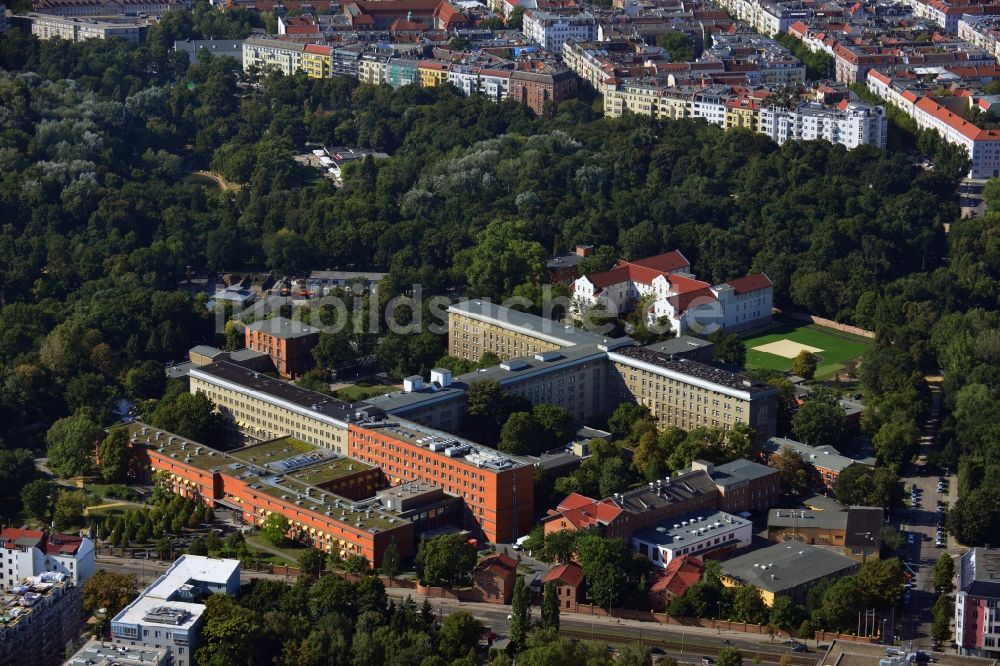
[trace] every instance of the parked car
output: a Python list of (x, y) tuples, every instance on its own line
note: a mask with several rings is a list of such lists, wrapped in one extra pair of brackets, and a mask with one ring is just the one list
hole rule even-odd
[(911, 532), (909, 532), (907, 538), (907, 540), (908, 544), (912, 545), (916, 543), (915, 533)]
[(716, 661), (712, 658), (707, 656), (702, 656), (701, 661), (702, 666), (712, 666), (715, 662)]

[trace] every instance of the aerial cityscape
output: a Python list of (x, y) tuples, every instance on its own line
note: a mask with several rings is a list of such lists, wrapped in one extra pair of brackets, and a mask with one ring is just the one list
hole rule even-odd
[(0, 666), (918, 666), (997, 666), (1000, 652), (1000, 521), (1000, 4), (971, 0), (6, 0), (0, 6), (0, 541)]

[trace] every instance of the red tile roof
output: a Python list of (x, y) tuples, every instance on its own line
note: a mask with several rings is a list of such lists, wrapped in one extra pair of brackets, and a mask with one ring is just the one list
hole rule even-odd
[(0, 541), (5, 546), (8, 544), (14, 545), (14, 542), (20, 539), (26, 542), (33, 542), (32, 547), (39, 547), (43, 549), (45, 534), (43, 531), (15, 528), (4, 528), (0, 535)]
[[(0, 547), (13, 547), (17, 545), (29, 545), (49, 554), (74, 554), (83, 542), (82, 538), (76, 535), (64, 534), (59, 533), (49, 534), (45, 531), (15, 528), (7, 527), (0, 534)], [(22, 544), (16, 544), (17, 540), (22, 540)]]
[(730, 280), (725, 283), (733, 288), (736, 294), (741, 294), (772, 287), (772, 282), (766, 274), (760, 273)]
[(669, 252), (639, 260), (628, 262), (625, 261), (619, 262), (619, 265), (624, 264), (641, 267), (663, 272), (667, 272), (690, 267), (690, 263), (680, 251), (675, 250)]
[(576, 529), (584, 529), (595, 526), (608, 524), (620, 516), (624, 511), (610, 500), (595, 500), (579, 494), (573, 493), (568, 496), (558, 505), (556, 515), (561, 514), (564, 519)]
[(575, 562), (571, 562), (555, 567), (547, 572), (543, 579), (543, 583), (555, 582), (558, 585), (566, 585), (578, 588), (583, 584), (584, 578), (582, 567)]
[(650, 593), (659, 594), (666, 592), (674, 596), (683, 595), (689, 587), (700, 580), (704, 567), (702, 559), (694, 556), (682, 556), (671, 561), (666, 568), (656, 573), (653, 582), (650, 587)]
[(517, 561), (504, 553), (500, 553), (486, 558), (479, 563), (476, 567), (476, 571), (488, 571), (498, 576), (505, 577), (511, 575), (516, 574)]

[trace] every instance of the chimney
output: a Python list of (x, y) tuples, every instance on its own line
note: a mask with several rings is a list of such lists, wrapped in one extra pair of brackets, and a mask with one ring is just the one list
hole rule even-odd
[(575, 254), (582, 257), (588, 257), (592, 255), (594, 250), (594, 245), (581, 245), (577, 244), (575, 250)]

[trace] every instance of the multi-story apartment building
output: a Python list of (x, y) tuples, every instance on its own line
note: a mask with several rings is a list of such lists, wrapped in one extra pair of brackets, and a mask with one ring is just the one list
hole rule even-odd
[(916, 121), (918, 128), (933, 130), (946, 142), (963, 147), (972, 162), (969, 174), (970, 178), (990, 178), (1000, 176), (1000, 130), (982, 129), (929, 96), (922, 96), (908, 90), (901, 89), (892, 78), (873, 70), (867, 73), (868, 88), (905, 112)]
[(960, 654), (997, 659), (1000, 655), (1000, 550), (977, 547), (969, 550), (960, 557), (957, 574), (955, 605), (955, 642)]
[(586, 13), (555, 13), (536, 9), (526, 10), (523, 19), (523, 32), (528, 39), (552, 53), (561, 53), (564, 43), (570, 39), (587, 42), (594, 41), (597, 37), (597, 20), (593, 15)]
[(134, 600), (111, 620), (111, 633), (114, 640), (123, 646), (137, 647), (151, 651), (168, 650), (174, 666), (190, 666), (194, 663), (193, 656), (199, 645), (205, 605), (200, 602), (207, 596), (217, 593), (237, 595), (240, 585), (240, 561), (233, 559), (218, 559), (184, 554), (172, 564), (163, 575), (156, 579)]
[(284, 515), (290, 526), (290, 533), (324, 551), (344, 556), (361, 555), (377, 567), (386, 548), (393, 543), (404, 558), (413, 554), (416, 533), (454, 523), (461, 503), (457, 498), (444, 495), (440, 488), (424, 487), (408, 488), (405, 502), (394, 494), (380, 496), (386, 481), (381, 469), (287, 437), (226, 453), (139, 423), (130, 425), (132, 446), (140, 461), (163, 476), (173, 492), (213, 506), (235, 510), (244, 522), (261, 526), (270, 514)]
[(753, 429), (756, 443), (761, 444), (774, 435), (777, 406), (777, 390), (772, 386), (752, 381), (743, 376), (688, 359), (676, 359), (646, 347), (624, 347), (609, 352), (609, 382), (614, 402), (635, 401), (648, 407), (660, 428), (675, 427), (687, 430), (703, 427), (730, 429), (737, 423), (744, 423)]
[(815, 102), (805, 102), (793, 110), (770, 106), (762, 107), (759, 114), (758, 131), (780, 144), (790, 140), (825, 140), (851, 149), (864, 145), (886, 148), (887, 118), (883, 107), (857, 103), (845, 103), (841, 107), (829, 108)]
[(310, 78), (331, 78), (333, 71), (333, 59), (332, 55), (333, 49), (331, 46), (316, 44), (309, 44), (304, 47), (302, 58), (302, 68)]
[(243, 46), (243, 40), (235, 40), (213, 39), (197, 40), (188, 39), (184, 40), (175, 40), (173, 50), (187, 53), (189, 62), (193, 64), (197, 61), (201, 53), (208, 53), (215, 57), (232, 57), (242, 68)]
[(572, 72), (564, 67), (540, 61), (531, 63), (519, 63), (517, 69), (511, 72), (509, 84), (509, 97), (531, 109), (537, 116), (551, 112), (553, 105), (572, 97), (576, 90), (577, 79)]
[(274, 317), (249, 323), (245, 328), (245, 345), (247, 349), (268, 353), (279, 375), (287, 379), (295, 379), (316, 365), (311, 352), (319, 340), (319, 329), (282, 317)]
[(64, 666), (172, 666), (172, 653), (166, 648), (155, 649), (128, 647), (112, 642), (89, 640), (69, 659), (65, 662)]
[[(448, 308), (449, 345), (449, 355), (475, 361), (488, 352), (504, 360), (558, 350), (576, 345), (600, 345), (609, 342), (606, 337), (572, 325), (529, 314), (485, 300), (473, 299), (457, 303)], [(569, 302), (563, 304), (564, 310), (569, 307)]]
[(367, 405), (353, 405), (270, 377), (250, 369), (227, 362), (216, 362), (189, 370), (189, 388), (192, 393), (202, 392), (211, 399), (228, 424), (234, 442), (257, 442), (290, 435), (305, 442), (331, 449), (336, 453), (345, 454), (347, 450), (347, 423), (354, 418), (358, 418)]
[(799, 541), (813, 545), (835, 548), (845, 556), (864, 561), (872, 557), (879, 558), (881, 543), (881, 531), (884, 519), (884, 510), (880, 507), (851, 507), (846, 511), (832, 511), (772, 509), (768, 517), (768, 539), (779, 543)]
[(90, 39), (107, 39), (118, 37), (133, 42), (139, 42), (147, 27), (147, 20), (143, 18), (97, 19), (68, 17), (37, 13), (14, 15), (13, 20), (22, 26), (30, 23), (30, 33), (41, 39), (61, 38), (69, 41), (78, 42)]
[(38, 576), (32, 577), (16, 588), (0, 594), (0, 664), (52, 666), (63, 662), (67, 644), (78, 639), (83, 623), (83, 612), (80, 587), (67, 580), (64, 574), (45, 572)]
[(181, 0), (35, 0), (32, 7), (35, 12), (58, 16), (73, 17), (90, 17), (99, 16), (103, 17), (121, 15), (134, 15), (159, 16), (174, 10), (186, 9), (187, 4)]
[(73, 585), (81, 585), (95, 573), (95, 553), (94, 544), (89, 538), (66, 534), (52, 533), (42, 530), (19, 529), (7, 527), (0, 534), (0, 591), (10, 589), (20, 584), (25, 578), (38, 576), (43, 572), (53, 572), (65, 575)]
[(394, 485), (422, 481), (439, 486), (445, 491), (462, 499), (465, 508), (460, 518), (460, 525), (492, 543), (508, 543), (529, 532), (533, 526), (534, 466), (491, 449), (418, 424), (397, 419), (371, 419), (350, 425), (350, 455), (382, 469)]
[(651, 561), (654, 567), (665, 568), (676, 558), (688, 556), (717, 556), (750, 547), (753, 536), (753, 524), (748, 520), (720, 511), (678, 517), (672, 525), (665, 525), (636, 532), (631, 538), (631, 548)]
[(994, 58), (1000, 59), (1000, 18), (993, 16), (979, 16), (963, 14), (957, 23), (956, 30), (958, 38), (967, 42), (993, 55)]
[(243, 67), (246, 72), (255, 69), (263, 71), (270, 70), (278, 71), (287, 76), (291, 76), (301, 68), (305, 46), (297, 43), (264, 38), (250, 37), (243, 43)]

